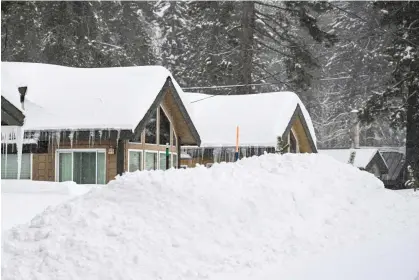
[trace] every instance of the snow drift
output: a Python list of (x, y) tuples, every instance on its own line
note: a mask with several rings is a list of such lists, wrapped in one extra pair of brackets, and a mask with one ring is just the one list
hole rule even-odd
[(419, 228), (418, 203), (412, 199), (384, 189), (383, 184), (372, 175), (349, 165), (340, 163), (324, 155), (304, 155), (288, 154), (283, 156), (271, 154), (245, 159), (233, 164), (216, 164), (210, 169), (202, 167), (180, 170), (134, 172), (118, 178), (102, 189), (96, 189), (63, 205), (48, 209), (42, 214), (34, 218), (29, 225), (21, 226), (8, 231), (3, 241), (2, 279), (217, 279), (217, 275), (232, 274), (248, 269), (257, 270), (270, 265), (283, 265), (289, 260), (375, 238), (386, 233), (404, 232), (409, 228)]

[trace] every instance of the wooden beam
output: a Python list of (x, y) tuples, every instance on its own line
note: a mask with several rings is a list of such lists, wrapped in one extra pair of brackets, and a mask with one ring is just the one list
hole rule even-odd
[(117, 173), (118, 175), (122, 175), (124, 172), (125, 154), (125, 140), (121, 139), (119, 139), (117, 143), (117, 152), (116, 150), (117, 156)]
[(181, 141), (180, 137), (177, 137), (176, 141), (177, 145), (177, 168), (180, 168), (181, 158), (181, 150), (180, 139)]

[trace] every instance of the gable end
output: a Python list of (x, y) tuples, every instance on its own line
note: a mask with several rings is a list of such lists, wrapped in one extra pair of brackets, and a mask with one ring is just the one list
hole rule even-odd
[(368, 164), (365, 168), (367, 170), (369, 170), (375, 162), (377, 164), (382, 174), (388, 174), (389, 170), (387, 165), (384, 159), (379, 151), (377, 151)]
[(161, 104), (166, 93), (170, 91), (171, 92), (176, 104), (179, 108), (183, 118), (186, 122), (189, 129), (196, 143), (183, 143), (181, 144), (201, 145), (201, 140), (199, 135), (186, 109), (179, 95), (172, 82), (170, 77), (168, 77), (165, 83), (152, 104), (142, 119), (137, 126), (134, 131), (133, 139), (131, 140), (137, 141), (141, 138), (141, 134), (144, 129), (147, 122), (156, 112), (157, 109)]
[(306, 135), (307, 135), (308, 141), (310, 145), (311, 149), (313, 153), (317, 153), (318, 152), (315, 144), (310, 131), (306, 122), (306, 120), (299, 104), (297, 104), (296, 108), (282, 136), (283, 140), (290, 132), (293, 125), (297, 119), (298, 118), (300, 119), (301, 123)]

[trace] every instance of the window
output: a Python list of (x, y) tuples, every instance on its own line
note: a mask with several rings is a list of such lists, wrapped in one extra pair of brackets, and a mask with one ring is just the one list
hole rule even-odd
[(170, 122), (163, 110), (161, 107), (159, 111), (160, 116), (159, 121), (159, 130), (160, 136), (159, 134), (160, 145), (164, 145), (169, 144), (170, 146)]
[[(1, 154), (1, 179), (17, 179), (18, 171), (18, 165), (17, 154)], [(32, 154), (22, 154), (20, 179), (31, 179), (31, 175), (32, 165), (31, 160)]]
[(146, 151), (145, 154), (145, 170), (156, 170), (157, 168), (157, 152)]
[(137, 170), (142, 170), (141, 165), (142, 167), (141, 161), (142, 163), (142, 152), (140, 151), (129, 151), (129, 163), (128, 170), (129, 172), (133, 172)]
[(171, 165), (175, 168), (178, 168), (178, 159), (177, 154), (173, 154), (173, 165)]
[[(160, 154), (160, 158), (159, 163), (160, 170), (166, 170), (166, 153), (161, 152)], [(169, 168), (171, 165), (171, 159), (170, 152), (168, 156), (169, 160)]]
[(58, 165), (59, 171), (59, 182), (70, 181), (72, 181), (72, 156), (73, 156), (71, 152), (67, 153), (60, 153), (59, 156), (59, 167)]
[(290, 146), (289, 146), (291, 154), (292, 153), (297, 153), (297, 141), (295, 137), (293, 132), (291, 130), (290, 132)]
[(147, 123), (145, 129), (145, 142), (149, 144), (157, 144), (157, 136), (156, 138), (157, 132), (157, 123), (156, 114), (154, 114)]
[(175, 130), (172, 130), (173, 140), (172, 144), (173, 143), (172, 145), (176, 147), (177, 145), (177, 137), (174, 131)]
[(62, 182), (65, 181), (73, 181), (79, 184), (106, 184), (106, 156), (105, 151), (97, 151), (93, 150), (83, 151), (65, 150), (63, 151), (58, 151), (58, 181)]

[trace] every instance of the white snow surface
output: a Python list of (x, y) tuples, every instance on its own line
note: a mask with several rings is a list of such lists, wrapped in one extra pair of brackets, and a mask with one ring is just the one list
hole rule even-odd
[(28, 223), (35, 215), (41, 213), (48, 207), (58, 205), (74, 197), (88, 192), (93, 187), (86, 185), (78, 185), (73, 182), (65, 182), (61, 183), (55, 182), (49, 182), (26, 180), (1, 180), (1, 189), (2, 231), (8, 230), (15, 226)]
[(1, 76), (2, 86), (2, 95), (6, 94), (7, 98), (14, 101), (15, 97), (19, 98), (18, 86), (28, 86), (25, 102), (25, 130), (95, 129), (123, 129), (134, 130), (154, 101), (169, 76), (172, 80), (178, 92), (182, 90), (174, 80), (169, 71), (161, 66), (144, 66), (101, 68), (76, 68), (47, 64), (12, 62), (2, 62)]
[[(318, 150), (318, 153), (323, 154), (330, 156), (339, 161), (343, 163), (349, 163), (350, 155), (352, 151), (355, 151), (356, 153), (354, 161), (354, 166), (358, 167), (359, 168), (366, 168), (366, 167), (370, 162), (377, 152), (381, 155), (381, 154), (378, 149), (374, 148), (363, 148), (361, 149), (330, 149)], [(384, 158), (383, 161), (385, 162)]]
[(416, 197), (404, 195), (384, 189), (383, 184), (371, 174), (347, 164), (341, 164), (324, 155), (312, 154), (289, 154), (283, 155), (270, 154), (259, 157), (246, 158), (235, 163), (216, 163), (210, 169), (200, 166), (196, 168), (164, 171), (139, 171), (118, 177), (103, 188), (93, 189), (86, 194), (54, 208), (50, 208), (27, 224), (10, 230), (3, 239), (2, 250), (2, 279), (186, 279), (219, 279), (223, 275), (233, 276), (249, 270), (262, 272), (269, 266), (284, 267), (289, 262), (303, 260), (307, 256), (372, 240), (383, 235), (395, 236), (400, 233), (419, 229), (419, 204)]
[(183, 92), (184, 103), (189, 103), (188, 109), (192, 119), (201, 137), (201, 147), (236, 146), (236, 128), (238, 125), (240, 130), (239, 141), (240, 146), (271, 146), (276, 147), (277, 143), (277, 137), (282, 136), (285, 131), (298, 104), (300, 105), (302, 111), (313, 140), (316, 144), (316, 138), (314, 128), (309, 114), (304, 105), (296, 94), (292, 92), (277, 92), (242, 95), (232, 95), (214, 96), (206, 94)]

